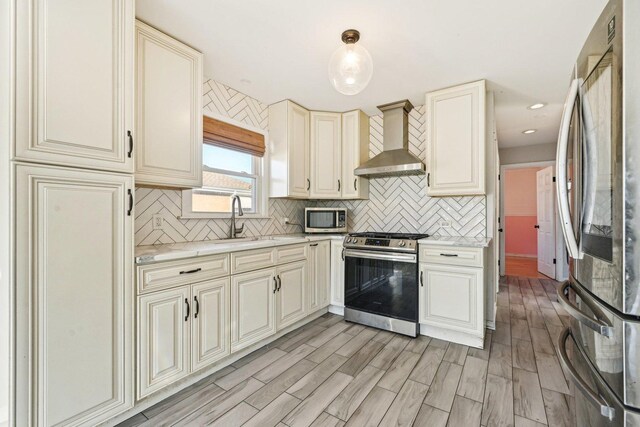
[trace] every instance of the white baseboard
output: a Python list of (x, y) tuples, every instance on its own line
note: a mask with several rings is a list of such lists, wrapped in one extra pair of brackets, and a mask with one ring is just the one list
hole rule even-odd
[(330, 305), (328, 310), (329, 312), (337, 315), (344, 316), (344, 306)]
[(478, 336), (462, 332), (448, 330), (436, 327), (430, 325), (420, 324), (420, 334), (447, 341), (482, 349), (484, 344), (484, 336)]

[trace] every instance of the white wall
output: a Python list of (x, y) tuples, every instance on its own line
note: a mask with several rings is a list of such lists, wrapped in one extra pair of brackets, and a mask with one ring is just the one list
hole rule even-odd
[(499, 149), (500, 159), (500, 163), (504, 165), (535, 162), (544, 161), (554, 161), (556, 156), (556, 142), (553, 143), (532, 145), (520, 147), (504, 148)]
[(11, 283), (10, 258), (11, 238), (10, 215), (11, 211), (10, 198), (11, 175), (10, 170), (10, 151), (12, 131), (11, 125), (12, 87), (11, 68), (13, 64), (11, 44), (12, 17), (15, 1), (1, 1), (0, 6), (0, 426), (9, 426), (10, 388), (9, 365), (11, 347), (10, 346), (10, 319), (9, 312), (11, 297), (10, 287)]

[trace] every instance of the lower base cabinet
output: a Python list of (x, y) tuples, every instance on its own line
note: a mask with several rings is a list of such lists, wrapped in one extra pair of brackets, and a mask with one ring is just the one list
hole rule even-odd
[(271, 335), (276, 332), (275, 315), (275, 300), (274, 295), (278, 286), (275, 267), (236, 275), (231, 277), (231, 350), (236, 351), (259, 341)]
[(344, 249), (342, 240), (332, 240), (331, 243), (331, 292), (330, 303), (335, 306), (344, 307), (344, 285), (345, 263), (343, 255), (343, 251)]
[(321, 241), (310, 245), (309, 257), (308, 302), (308, 312), (310, 313), (326, 307), (330, 304), (331, 286), (331, 241)]
[(208, 281), (144, 295), (138, 298), (138, 400), (230, 354), (228, 343), (228, 310), (229, 277)]
[(306, 292), (308, 278), (307, 267), (307, 261), (299, 261), (293, 263), (282, 265), (277, 268), (276, 273), (278, 284), (275, 294), (276, 300), (276, 311), (277, 315), (276, 324), (276, 331), (293, 324), (306, 316), (307, 312)]

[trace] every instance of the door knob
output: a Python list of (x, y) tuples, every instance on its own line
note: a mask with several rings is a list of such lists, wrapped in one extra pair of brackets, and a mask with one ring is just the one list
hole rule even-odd
[(534, 226), (535, 229), (539, 229), (541, 227), (537, 224), (535, 225)]

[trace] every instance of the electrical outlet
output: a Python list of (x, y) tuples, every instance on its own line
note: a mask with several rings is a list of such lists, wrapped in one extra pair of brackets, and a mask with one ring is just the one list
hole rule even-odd
[(445, 228), (451, 227), (451, 222), (447, 220), (441, 219), (438, 223), (440, 227)]
[(163, 228), (164, 222), (164, 218), (159, 214), (154, 214), (156, 215), (152, 215), (152, 229), (155, 230), (162, 230)]
[(290, 221), (291, 220), (287, 217), (283, 217), (285, 218), (282, 218), (282, 223), (283, 225), (287, 225)]

